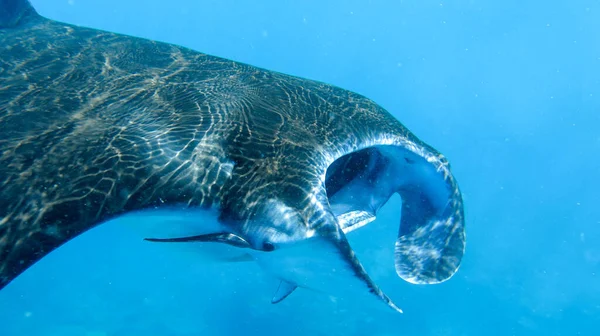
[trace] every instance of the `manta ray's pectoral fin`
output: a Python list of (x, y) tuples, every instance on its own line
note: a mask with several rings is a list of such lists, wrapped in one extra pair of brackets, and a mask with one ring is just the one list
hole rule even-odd
[(297, 287), (298, 286), (294, 284), (284, 280), (281, 280), (281, 281), (271, 301), (272, 305), (278, 303), (282, 301), (290, 295)]
[(173, 238), (145, 238), (144, 240), (152, 242), (208, 242), (223, 243), (231, 245), (235, 247), (242, 248), (249, 248), (250, 244), (243, 238), (237, 235), (227, 232), (221, 232), (219, 233), (214, 233), (183, 237)]

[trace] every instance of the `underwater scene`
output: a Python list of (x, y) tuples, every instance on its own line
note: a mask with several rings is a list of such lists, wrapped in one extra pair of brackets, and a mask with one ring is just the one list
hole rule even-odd
[(278, 335), (363, 336), (600, 336), (600, 2), (596, 0), (549, 1), (429, 0), (272, 0), (250, 1), (216, 0), (0, 0), (0, 336)]

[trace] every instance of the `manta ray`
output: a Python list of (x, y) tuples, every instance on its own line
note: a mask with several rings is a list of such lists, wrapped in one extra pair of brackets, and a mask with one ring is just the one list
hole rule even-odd
[(394, 249), (394, 269), (400, 278), (415, 284), (434, 284), (448, 280), (458, 269), (466, 246), (462, 195), (445, 156), (415, 136), (385, 109), (362, 95), (318, 81), (301, 78), (198, 52), (181, 46), (53, 21), (38, 14), (27, 0), (0, 0), (0, 289), (53, 250), (91, 228), (121, 216), (167, 209), (191, 215), (192, 235), (147, 237), (147, 244), (214, 244), (242, 252), (281, 282), (271, 302), (278, 303), (299, 287), (332, 293), (342, 288), (338, 279), (350, 279), (352, 287), (378, 299), (397, 311), (401, 311), (369, 276), (350, 245), (347, 235), (374, 221), (379, 209), (396, 193), (402, 198), (400, 223)]

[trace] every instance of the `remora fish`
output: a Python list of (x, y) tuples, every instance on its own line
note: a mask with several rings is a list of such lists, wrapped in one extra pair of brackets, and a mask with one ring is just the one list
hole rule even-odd
[(465, 249), (464, 215), (461, 194), (445, 157), (421, 141), (385, 110), (361, 95), (330, 85), (270, 71), (193, 51), (179, 46), (57, 22), (38, 15), (27, 0), (0, 0), (0, 289), (54, 249), (92, 227), (128, 213), (170, 208), (197, 215), (198, 233), (185, 237), (148, 237), (150, 241), (225, 244), (245, 252), (282, 282), (272, 302), (279, 302), (299, 286), (333, 293), (340, 287), (335, 279), (353, 279), (362, 291), (371, 293), (394, 309), (400, 311), (367, 274), (349, 244), (345, 234), (374, 220), (378, 210), (396, 192), (402, 197), (401, 221), (395, 247), (395, 270), (401, 278), (414, 284), (442, 283), (456, 273)]

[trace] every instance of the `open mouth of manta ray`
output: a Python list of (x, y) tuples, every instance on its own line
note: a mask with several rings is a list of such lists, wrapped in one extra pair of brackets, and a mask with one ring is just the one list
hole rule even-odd
[(420, 156), (401, 146), (386, 145), (368, 147), (345, 155), (336, 160), (328, 167), (325, 180), (327, 194), (332, 211), (336, 216), (344, 233), (349, 233), (375, 220), (378, 211), (390, 198), (393, 194), (398, 193), (402, 199), (401, 218), (395, 246), (395, 270), (399, 277), (413, 284), (433, 284), (442, 282), (448, 279), (458, 270), (465, 246), (464, 219), (461, 194), (449, 170), (448, 164), (438, 155)]

